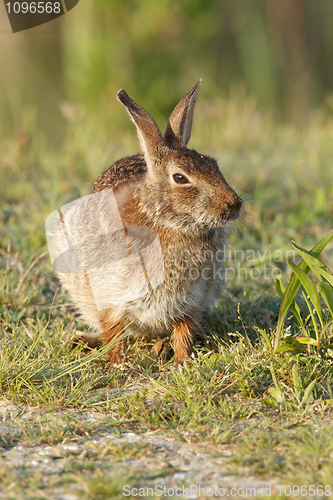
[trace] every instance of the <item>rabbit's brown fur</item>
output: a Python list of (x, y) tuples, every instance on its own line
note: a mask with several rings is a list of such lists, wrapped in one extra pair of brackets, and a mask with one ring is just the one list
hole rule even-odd
[[(118, 338), (124, 328), (129, 337), (139, 335), (154, 339), (172, 335), (175, 361), (187, 359), (192, 353), (196, 327), (200, 322), (203, 314), (218, 296), (223, 280), (221, 272), (223, 265), (221, 257), (225, 244), (226, 226), (228, 222), (237, 218), (241, 207), (241, 200), (224, 179), (215, 160), (186, 148), (190, 138), (194, 108), (200, 84), (200, 80), (176, 107), (169, 119), (164, 137), (149, 114), (130, 99), (124, 91), (118, 91), (118, 98), (125, 106), (136, 126), (143, 155), (136, 155), (119, 160), (102, 172), (93, 186), (92, 193), (100, 193), (95, 206), (84, 219), (82, 230), (86, 239), (93, 238), (94, 217), (108, 219), (103, 214), (103, 201), (111, 187), (125, 231), (130, 255), (136, 243), (130, 236), (126, 228), (135, 227), (153, 228), (157, 233), (164, 260), (164, 280), (156, 287), (152, 287), (142, 296), (100, 311), (96, 309), (85, 273), (79, 275), (59, 273), (60, 278), (84, 318), (96, 331), (91, 337), (100, 338), (106, 342), (115, 341), (110, 351), (110, 365), (121, 360), (124, 344)], [(108, 252), (102, 255), (103, 263), (108, 264), (108, 255), (112, 255), (117, 247), (111, 237)], [(103, 273), (98, 284), (103, 295)], [(127, 286), (119, 282), (117, 290)], [(92, 258), (101, 258), (95, 254)]]

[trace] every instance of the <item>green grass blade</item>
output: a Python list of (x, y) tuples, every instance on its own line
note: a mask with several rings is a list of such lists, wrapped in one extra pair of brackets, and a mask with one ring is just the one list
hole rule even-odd
[(326, 265), (321, 262), (308, 251), (305, 249), (301, 247), (294, 242), (293, 241), (291, 242), (293, 246), (316, 276), (321, 282), (323, 277), (322, 271), (323, 272), (327, 272), (325, 273), (331, 274), (329, 269), (328, 269)]
[[(301, 312), (295, 300), (292, 300), (291, 304), (289, 306), (293, 313), (294, 313), (295, 317), (302, 328), (304, 328), (304, 324), (301, 316)], [(285, 292), (285, 289), (280, 278), (276, 278), (275, 281), (275, 287), (278, 294), (281, 298), (282, 299)]]
[[(290, 306), (300, 286), (300, 282), (296, 274), (294, 272), (290, 278), (284, 294), (280, 308), (277, 329), (275, 341), (275, 349), (279, 345), (283, 329), (283, 325), (285, 317)], [(310, 252), (313, 257), (318, 257), (324, 249), (333, 238), (333, 233), (331, 233), (319, 242), (312, 248)], [(306, 273), (309, 271), (309, 267), (303, 259), (299, 265), (299, 268)]]
[(332, 316), (333, 316), (333, 290), (329, 283), (325, 282), (320, 282), (322, 283), (318, 283), (318, 289), (326, 304), (329, 309)]
[(314, 284), (308, 275), (292, 262), (288, 262), (288, 264), (297, 276), (307, 293), (311, 300), (315, 308), (319, 318), (322, 326), (323, 326), (323, 321), (320, 296)]
[[(292, 311), (294, 314), (301, 327), (304, 328), (304, 324), (302, 319), (301, 316), (299, 307), (297, 303), (296, 303), (294, 299), (289, 306)], [(281, 279), (278, 276), (275, 281), (276, 289), (277, 292), (281, 299), (283, 296), (285, 292), (285, 288), (282, 283)]]
[(316, 380), (313, 380), (307, 387), (304, 393), (304, 395), (302, 399), (302, 403), (305, 404), (307, 404), (313, 397), (313, 391), (316, 384)]
[(309, 301), (306, 296), (304, 292), (302, 292), (303, 294), (304, 299), (307, 305), (312, 320), (313, 326), (315, 330), (317, 342), (317, 346), (319, 347), (319, 343), (320, 341), (319, 336), (319, 332), (318, 327), (314, 314), (313, 310)]
[(326, 270), (321, 269), (321, 271), (320, 271), (323, 278), (325, 278), (328, 283), (332, 286), (333, 286), (333, 277), (332, 273), (328, 272), (324, 271)]
[(292, 370), (292, 374), (294, 389), (295, 394), (298, 400), (299, 400), (301, 391), (303, 388), (301, 382), (300, 376), (298, 368), (296, 364), (293, 364)]
[(270, 339), (267, 334), (263, 329), (259, 329), (260, 334), (263, 336), (271, 352), (272, 350), (273, 352), (273, 347), (271, 342)]
[(275, 280), (275, 282), (276, 290), (281, 299), (282, 297), (283, 299), (283, 294), (284, 296), (285, 289), (284, 285), (283, 285), (280, 277), (277, 277)]
[(297, 339), (298, 343), (303, 344), (308, 344), (317, 346), (318, 344), (317, 340), (311, 337), (297, 337)]
[(270, 366), (270, 370), (272, 377), (273, 382), (275, 386), (278, 390), (281, 390), (281, 387), (278, 380), (275, 370), (273, 362), (271, 360)]

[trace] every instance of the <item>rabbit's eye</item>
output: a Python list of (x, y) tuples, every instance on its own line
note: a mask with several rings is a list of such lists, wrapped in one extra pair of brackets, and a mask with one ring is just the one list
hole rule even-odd
[(186, 176), (185, 176), (181, 174), (175, 174), (173, 175), (173, 179), (176, 183), (180, 184), (184, 184), (189, 183), (189, 181)]

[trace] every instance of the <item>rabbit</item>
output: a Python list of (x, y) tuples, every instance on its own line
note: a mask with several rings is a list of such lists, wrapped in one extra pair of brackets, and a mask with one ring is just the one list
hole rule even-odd
[[(154, 340), (171, 338), (175, 362), (179, 363), (191, 357), (197, 329), (212, 303), (218, 298), (223, 281), (223, 255), (229, 223), (239, 217), (242, 201), (222, 175), (214, 159), (186, 147), (190, 139), (195, 106), (201, 82), (201, 78), (190, 92), (181, 100), (170, 115), (164, 137), (151, 116), (130, 98), (124, 90), (119, 90), (116, 97), (125, 107), (136, 127), (142, 153), (123, 158), (104, 170), (93, 185), (91, 195), (80, 200), (80, 209), (76, 208), (60, 211), (60, 221), (54, 233), (58, 238), (58, 247), (71, 246), (72, 252), (65, 267), (58, 266), (58, 276), (84, 319), (95, 331), (76, 335), (76, 340), (83, 340), (92, 346), (100, 342), (111, 343), (109, 353), (110, 368), (123, 360), (125, 348), (124, 334), (129, 339), (139, 336)], [(69, 238), (80, 242), (75, 247), (70, 243)], [(111, 219), (113, 227), (108, 227)]]

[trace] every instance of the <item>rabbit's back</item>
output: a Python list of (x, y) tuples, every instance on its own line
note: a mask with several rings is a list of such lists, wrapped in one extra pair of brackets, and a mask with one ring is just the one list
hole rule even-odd
[(147, 166), (143, 154), (138, 154), (120, 159), (104, 170), (99, 176), (95, 182), (92, 189), (92, 194), (109, 188), (115, 189), (123, 184), (132, 183), (132, 182), (137, 183), (142, 182), (147, 171)]

